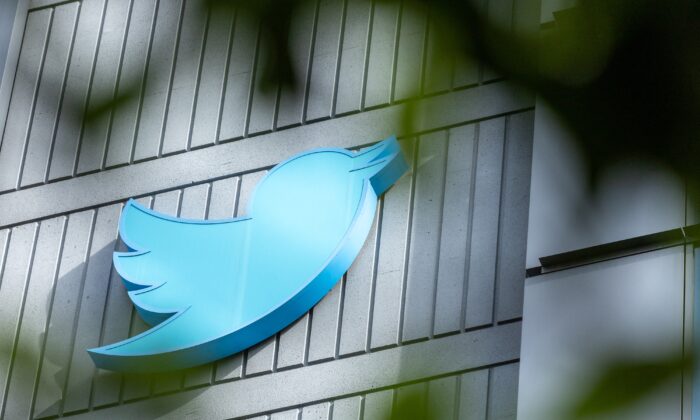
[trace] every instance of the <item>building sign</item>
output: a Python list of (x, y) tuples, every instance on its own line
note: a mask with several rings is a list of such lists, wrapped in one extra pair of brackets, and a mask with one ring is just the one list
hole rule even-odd
[(120, 235), (130, 252), (114, 252), (114, 264), (139, 314), (153, 328), (121, 342), (87, 350), (99, 368), (121, 371), (148, 372), (181, 369), (210, 362), (239, 352), (277, 333), (311, 309), (342, 277), (358, 254), (368, 234), (375, 216), (378, 198), (405, 173), (407, 166), (397, 141), (392, 137), (356, 153), (342, 149), (315, 149), (296, 156), (275, 166), (257, 186), (245, 217), (214, 221), (191, 220), (172, 217), (150, 210), (130, 199), (122, 212), (119, 229)]

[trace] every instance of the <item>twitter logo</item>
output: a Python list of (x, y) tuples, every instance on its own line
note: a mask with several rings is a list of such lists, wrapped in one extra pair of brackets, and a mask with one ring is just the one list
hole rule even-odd
[(277, 165), (257, 185), (245, 217), (211, 221), (191, 220), (172, 217), (147, 209), (130, 199), (121, 215), (119, 233), (130, 252), (114, 252), (113, 262), (139, 314), (152, 328), (138, 335), (120, 342), (87, 350), (97, 367), (116, 371), (151, 372), (186, 368), (210, 362), (239, 352), (277, 333), (311, 309), (338, 281), (356, 258), (368, 234), (375, 216), (378, 197), (394, 184), (408, 169), (397, 139), (391, 137), (373, 146), (356, 152), (335, 148), (324, 148), (307, 151)]

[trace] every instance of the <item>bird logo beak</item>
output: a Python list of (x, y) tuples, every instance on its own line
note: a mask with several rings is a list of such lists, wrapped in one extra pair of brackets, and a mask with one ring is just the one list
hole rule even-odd
[(381, 195), (403, 175), (409, 169), (400, 146), (395, 136), (391, 136), (375, 145), (365, 149), (360, 150), (353, 158), (354, 159), (353, 172), (369, 180), (377, 196)]

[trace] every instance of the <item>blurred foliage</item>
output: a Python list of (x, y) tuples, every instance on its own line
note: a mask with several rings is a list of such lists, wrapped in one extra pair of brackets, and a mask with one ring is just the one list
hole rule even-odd
[[(693, 190), (699, 189), (700, 166), (695, 164), (695, 156), (700, 154), (700, 65), (700, 3), (692, 0), (580, 0), (576, 7), (555, 13), (554, 22), (543, 27), (520, 24), (505, 25), (489, 16), (477, 1), (451, 0), (404, 0), (402, 9), (427, 14), (438, 21), (439, 49), (427, 65), (439, 69), (432, 73), (450, 77), (450, 71), (439, 71), (441, 67), (451, 66), (456, 59), (482, 63), (503, 76), (533, 90), (555, 110), (580, 141), (580, 148), (590, 163), (592, 181), (605, 168), (620, 161), (632, 158), (652, 159), (675, 171), (689, 181)], [(295, 74), (289, 45), (291, 20), (302, 7), (308, 6), (308, 0), (206, 0), (201, 3), (211, 13), (245, 14), (259, 19), (261, 40), (268, 48), (263, 49), (261, 90), (273, 90), (282, 85), (294, 88), (302, 75)], [(88, 122), (128, 102), (131, 95), (137, 95), (142, 81), (134, 81), (116, 93), (93, 101), (84, 112)], [(516, 13), (537, 13), (539, 1), (527, 0)], [(416, 86), (415, 91), (420, 95), (424, 86)], [(396, 2), (400, 0), (376, 0), (382, 2)]]
[[(444, 32), (443, 54), (460, 54), (480, 61), (504, 76), (532, 89), (552, 106), (576, 135), (591, 165), (593, 178), (607, 166), (632, 157), (651, 158), (675, 170), (693, 183), (700, 178), (700, 167), (694, 161), (700, 150), (700, 64), (700, 2), (687, 0), (583, 0), (574, 8), (557, 13), (553, 24), (541, 31), (537, 28), (504, 27), (486, 16), (476, 2), (447, 0), (405, 2), (404, 6), (425, 9), (442, 18), (440, 30)], [(261, 16), (263, 29), (274, 46), (269, 52), (266, 80), (295, 81), (286, 41), (291, 13), (302, 2), (298, 0), (277, 1), (243, 1), (239, 3)]]
[(677, 357), (662, 357), (657, 360), (642, 362), (635, 362), (624, 359), (612, 359), (608, 361), (608, 365), (600, 367), (600, 374), (598, 378), (568, 409), (568, 413), (564, 414), (562, 418), (579, 419), (585, 419), (594, 418), (603, 414), (615, 414), (650, 396), (662, 386), (670, 381), (679, 379), (684, 370), (690, 373), (690, 363)]

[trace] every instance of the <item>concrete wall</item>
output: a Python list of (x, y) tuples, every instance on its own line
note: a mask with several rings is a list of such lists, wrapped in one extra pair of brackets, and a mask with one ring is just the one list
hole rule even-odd
[(533, 154), (532, 183), (529, 216), (527, 267), (536, 267), (542, 265), (540, 258), (643, 236), (682, 227), (693, 223), (686, 208), (685, 182), (666, 168), (652, 162), (632, 161), (621, 163), (603, 172), (595, 188), (590, 185), (588, 164), (578, 151), (578, 143), (552, 110), (540, 99), (537, 105)]
[[(696, 221), (683, 181), (667, 169), (651, 162), (630, 161), (606, 170), (594, 190), (589, 186), (587, 162), (582, 159), (572, 135), (545, 104), (539, 101), (536, 110), (527, 253), (528, 278), (525, 282), (523, 329), (519, 385), (518, 418), (540, 420), (565, 418), (561, 410), (586, 395), (602, 373), (616, 362), (654, 363), (659, 359), (688, 355), (693, 331), (694, 273), (694, 227), (688, 228)], [(677, 373), (665, 384), (638, 401), (630, 402), (627, 409), (604, 418), (655, 419), (689, 419), (691, 415), (691, 376)]]
[[(687, 280), (685, 266), (685, 248), (678, 246), (527, 278), (526, 285), (518, 414), (519, 419), (554, 419), (567, 418), (561, 411), (571, 407), (596, 384), (602, 372), (616, 363), (650, 363), (662, 357), (681, 357), (684, 348), (685, 290)], [(674, 419), (689, 418), (684, 402), (683, 377), (679, 373), (639, 401), (630, 401), (623, 412), (616, 412), (604, 418), (619, 419)]]
[[(695, 304), (695, 247), (697, 243), (697, 199), (688, 196), (684, 181), (667, 168), (652, 161), (630, 160), (605, 169), (592, 189), (588, 162), (584, 160), (573, 135), (547, 104), (539, 99), (536, 104), (526, 266), (530, 277), (525, 280), (523, 329), (519, 385), (518, 418), (525, 420), (559, 419), (568, 417), (561, 410), (586, 395), (601, 373), (616, 362), (655, 362), (662, 358), (686, 356), (692, 352)], [(640, 418), (691, 419), (692, 375), (677, 373), (665, 384), (638, 401), (630, 402), (628, 409), (604, 418)], [(576, 5), (573, 0), (542, 1), (541, 20), (544, 32), (556, 26), (557, 12)]]
[[(222, 13), (198, 14), (197, 0), (86, 0), (71, 2), (33, 1), (30, 5), (0, 156), (0, 405), (6, 418), (65, 416), (116, 418), (156, 416), (219, 418), (258, 416), (277, 418), (376, 418), (382, 409), (418, 391), (427, 406), (467, 418), (514, 418), (516, 408), (534, 99), (486, 69), (459, 60), (436, 66), (437, 27), (427, 16), (396, 4), (365, 1), (312, 1), (296, 16), (290, 41), (301, 90), (276, 87), (265, 92), (258, 87), (265, 47), (257, 22), (238, 9), (233, 19)], [(111, 252), (122, 247), (117, 237), (117, 223), (122, 203), (131, 196), (161, 212), (192, 218), (221, 218), (243, 213), (254, 186), (267, 169), (297, 152), (320, 146), (362, 147), (396, 132), (411, 157), (413, 169), (381, 199), (378, 216), (367, 243), (346, 276), (314, 309), (281, 333), (242, 353), (196, 369), (151, 376), (121, 375), (95, 369), (84, 349), (134, 336), (145, 329), (111, 266)], [(483, 7), (514, 29), (537, 26), (540, 10), (530, 2), (493, 0)], [(134, 88), (137, 96), (112, 113), (86, 124), (75, 118), (84, 108)], [(410, 106), (405, 102), (419, 93), (429, 95)]]
[(0, 129), (4, 129), (17, 66), (17, 62), (26, 19), (29, 0), (7, 0), (0, 3)]

